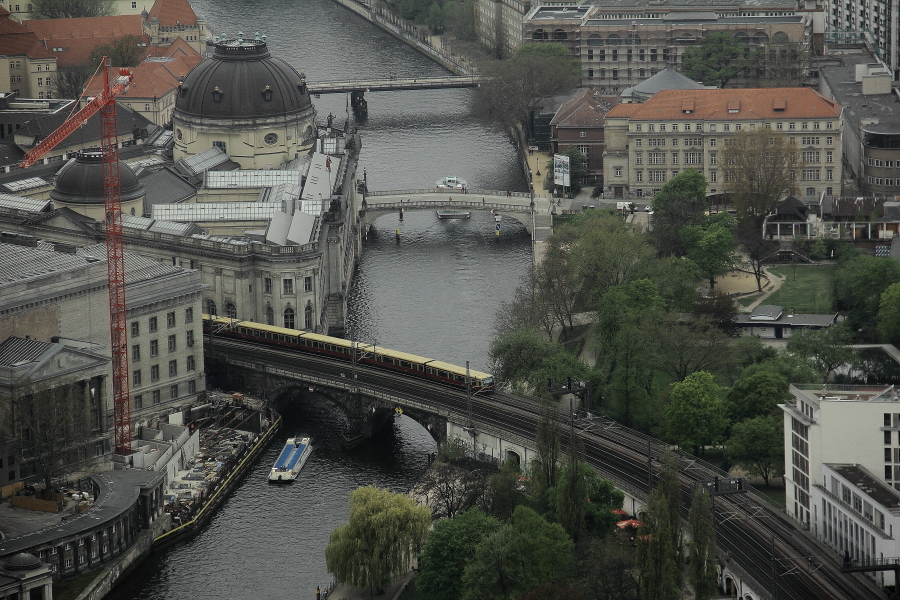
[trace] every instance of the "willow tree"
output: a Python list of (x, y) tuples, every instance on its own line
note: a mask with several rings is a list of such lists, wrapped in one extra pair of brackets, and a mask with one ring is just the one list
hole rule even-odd
[(712, 509), (712, 502), (708, 491), (701, 486), (695, 493), (692, 502), (689, 515), (689, 523), (691, 531), (690, 551), (691, 557), (689, 572), (689, 579), (695, 594), (695, 600), (709, 600), (717, 593), (716, 582), (717, 571), (716, 554), (716, 543)]
[(804, 165), (799, 145), (791, 141), (790, 136), (767, 129), (753, 131), (743, 131), (725, 139), (725, 148), (720, 153), (720, 165), (726, 190), (731, 194), (731, 200), (737, 210), (739, 219), (743, 220), (748, 217), (762, 217), (771, 212), (779, 201), (788, 196), (799, 192), (798, 181)]
[(393, 493), (373, 486), (357, 488), (350, 496), (350, 514), (348, 522), (333, 531), (325, 553), (327, 569), (343, 583), (372, 590), (382, 590), (393, 580), (409, 571), (414, 557), (423, 544), (431, 522), (430, 509), (425, 506), (418, 506), (407, 496)]

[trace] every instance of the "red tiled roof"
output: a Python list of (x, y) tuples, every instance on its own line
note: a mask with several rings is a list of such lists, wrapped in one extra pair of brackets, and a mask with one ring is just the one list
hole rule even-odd
[[(90, 52), (97, 46), (109, 43), (118, 38), (128, 35), (138, 36), (146, 48), (150, 42), (149, 36), (143, 34), (140, 15), (115, 15), (117, 16), (87, 18), (30, 20), (25, 22), (26, 27), (34, 32), (57, 58), (57, 67), (65, 67), (90, 64)], [(63, 48), (54, 52), (53, 48)]]
[(577, 93), (559, 108), (551, 121), (551, 125), (559, 127), (599, 127), (603, 126), (605, 116), (610, 107), (617, 102), (617, 98), (602, 98), (594, 89), (586, 89)]
[(148, 20), (157, 18), (161, 27), (173, 27), (179, 25), (197, 25), (197, 17), (191, 6), (187, 0), (156, 0), (148, 14)]
[(39, 43), (38, 38), (33, 31), (11, 19), (8, 12), (4, 11), (0, 16), (0, 55), (15, 56), (27, 56), (31, 58), (51, 58), (55, 56)]
[(607, 118), (629, 118), (643, 105), (635, 103), (629, 103), (627, 104), (619, 104), (611, 109), (607, 114)]
[(174, 41), (168, 46), (155, 46), (148, 49), (147, 56), (167, 57), (182, 56), (200, 56), (198, 52), (181, 37), (176, 37)]
[[(743, 89), (664, 90), (656, 94), (644, 103), (633, 105), (639, 108), (629, 115), (632, 121), (682, 120), (687, 119), (731, 121), (769, 119), (833, 118), (840, 117), (842, 107), (810, 88), (753, 88)], [(687, 114), (683, 109), (685, 100), (694, 100), (693, 110)], [(629, 116), (614, 109), (608, 116)]]

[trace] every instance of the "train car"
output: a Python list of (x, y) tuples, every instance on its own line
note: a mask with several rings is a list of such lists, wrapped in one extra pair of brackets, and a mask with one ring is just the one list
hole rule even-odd
[[(262, 344), (283, 347), (310, 353), (329, 356), (350, 361), (354, 348), (358, 363), (407, 374), (465, 389), (466, 385), (466, 369), (449, 363), (386, 348), (363, 342), (352, 343), (348, 340), (304, 331), (203, 314), (204, 332), (218, 336), (240, 339)], [(473, 392), (491, 393), (494, 389), (494, 380), (491, 374), (470, 369), (469, 378)]]

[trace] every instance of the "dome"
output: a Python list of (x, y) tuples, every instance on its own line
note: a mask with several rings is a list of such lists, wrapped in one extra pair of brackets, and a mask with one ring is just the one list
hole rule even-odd
[[(74, 160), (70, 161), (59, 170), (56, 177), (55, 188), (50, 192), (50, 196), (54, 201), (75, 204), (92, 204), (103, 205), (105, 201), (104, 195), (102, 157), (100, 150), (79, 151)], [(144, 189), (129, 166), (123, 162), (119, 163), (121, 199), (124, 203), (144, 196)]]
[(31, 570), (39, 568), (43, 565), (42, 561), (33, 555), (26, 553), (19, 553), (14, 555), (5, 561), (4, 568), (9, 571), (22, 571)]
[(311, 102), (303, 76), (285, 61), (271, 57), (264, 41), (240, 41), (217, 42), (212, 59), (203, 61), (188, 73), (181, 85), (176, 100), (175, 109), (176, 113), (207, 118), (232, 118), (241, 119), (265, 117), (282, 117), (311, 110)]

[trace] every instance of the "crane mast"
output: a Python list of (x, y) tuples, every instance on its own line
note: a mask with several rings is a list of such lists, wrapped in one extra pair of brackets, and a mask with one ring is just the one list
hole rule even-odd
[(101, 92), (22, 158), (20, 166), (24, 168), (34, 164), (96, 113), (100, 113), (100, 130), (105, 218), (105, 230), (107, 261), (112, 368), (112, 388), (116, 453), (123, 456), (131, 452), (130, 386), (128, 367), (128, 353), (125, 293), (124, 248), (121, 207), (121, 188), (119, 166), (117, 115), (115, 98), (126, 91), (132, 76), (125, 70), (120, 70), (115, 82), (110, 86), (108, 57), (104, 57), (101, 63), (103, 74), (103, 88)]

